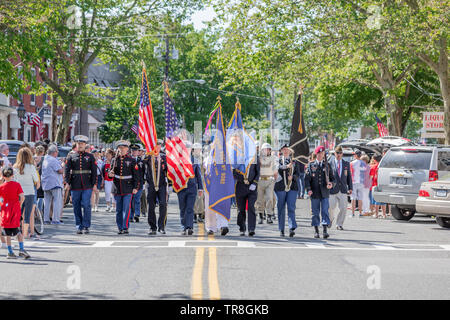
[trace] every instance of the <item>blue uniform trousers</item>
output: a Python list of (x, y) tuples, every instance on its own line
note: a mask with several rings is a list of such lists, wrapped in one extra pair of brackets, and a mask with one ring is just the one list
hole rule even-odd
[(189, 228), (193, 229), (194, 206), (197, 194), (197, 189), (192, 190), (188, 188), (186, 188), (177, 193), (179, 203), (181, 224), (184, 231)]
[(119, 230), (127, 230), (129, 226), (129, 221), (131, 208), (132, 194), (128, 194), (126, 195), (116, 195), (114, 196), (116, 203), (116, 222)]
[[(326, 226), (330, 224), (329, 213), (329, 198), (311, 198), (312, 214), (312, 226), (316, 227), (314, 226), (324, 225)], [(320, 221), (320, 215), (322, 219)]]
[(81, 230), (86, 228), (90, 228), (91, 224), (91, 201), (92, 189), (85, 190), (71, 190), (72, 201), (74, 212), (76, 227)]
[(286, 204), (288, 211), (288, 221), (289, 229), (295, 230), (297, 227), (295, 216), (296, 203), (297, 195), (297, 191), (293, 190), (288, 191), (290, 192), (280, 191), (275, 191), (277, 198), (278, 220), (279, 230), (284, 232), (285, 226)]
[(135, 216), (138, 217), (140, 217), (141, 204), (141, 198), (143, 190), (144, 189), (139, 189), (135, 195), (133, 195), (132, 206), (131, 212), (130, 219), (133, 220)]

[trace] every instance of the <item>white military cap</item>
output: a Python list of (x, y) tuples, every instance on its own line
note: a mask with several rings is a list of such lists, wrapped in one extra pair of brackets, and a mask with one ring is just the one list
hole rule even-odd
[(272, 149), (271, 145), (268, 143), (264, 143), (261, 148), (261, 150), (264, 149)]
[(130, 146), (130, 142), (125, 140), (120, 140), (116, 142), (116, 147), (123, 146), (129, 147)]
[(73, 138), (74, 142), (82, 142), (87, 143), (89, 139), (87, 136), (82, 135), (78, 135)]

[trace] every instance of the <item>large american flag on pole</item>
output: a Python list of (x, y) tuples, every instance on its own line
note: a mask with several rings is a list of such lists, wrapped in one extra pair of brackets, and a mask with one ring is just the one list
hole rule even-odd
[(375, 116), (377, 123), (377, 125), (379, 132), (380, 137), (388, 136), (389, 134), (389, 133), (387, 129), (383, 124), (379, 118), (378, 118), (376, 114)]
[(31, 115), (30, 120), (30, 124), (31, 124), (37, 127), (37, 131), (36, 140), (40, 140), (41, 137), (43, 137), (44, 131), (44, 107), (42, 107), (39, 112)]
[(139, 137), (146, 147), (146, 151), (153, 154), (157, 143), (157, 137), (155, 125), (152, 108), (151, 101), (149, 95), (149, 90), (146, 71), (144, 66), (142, 73), (142, 83), (140, 96), (139, 123)]
[(189, 179), (190, 178), (194, 177), (194, 171), (192, 166), (190, 154), (186, 148), (184, 143), (179, 136), (175, 135), (175, 133), (179, 128), (178, 122), (171, 98), (170, 97), (167, 83), (164, 83), (165, 88), (164, 93), (164, 104), (166, 112), (166, 160), (167, 158), (168, 179), (172, 180), (174, 191), (177, 193), (186, 187)]

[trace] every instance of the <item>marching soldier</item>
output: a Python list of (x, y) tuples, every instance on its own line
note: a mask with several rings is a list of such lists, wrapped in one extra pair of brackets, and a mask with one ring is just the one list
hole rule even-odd
[[(186, 188), (182, 189), (177, 193), (180, 211), (180, 216), (182, 228), (183, 228), (182, 235), (193, 235), (193, 229), (194, 207), (197, 195), (203, 195), (203, 188), (200, 165), (193, 162), (192, 166), (194, 171), (194, 176), (188, 180)], [(191, 150), (191, 145), (189, 142), (185, 142), (185, 144), (189, 154), (190, 154)]]
[(325, 156), (325, 149), (323, 146), (319, 146), (315, 149), (316, 159), (308, 164), (305, 179), (305, 187), (311, 200), (312, 212), (312, 225), (315, 229), (314, 237), (319, 239), (319, 225), (323, 225), (323, 238), (328, 238), (327, 227), (330, 223), (328, 209), (329, 211), (329, 201), (330, 189), (332, 189), (333, 183), (335, 181), (334, 176)]
[[(205, 199), (204, 194), (197, 196), (194, 206), (194, 223), (197, 223), (197, 220), (200, 224), (204, 220), (205, 216)], [(201, 169), (201, 173), (203, 177), (205, 173), (205, 170), (202, 164), (202, 147), (200, 143), (195, 143), (193, 146), (193, 151), (192, 155), (193, 159), (193, 163), (195, 163), (199, 165)]]
[(273, 198), (274, 188), (275, 182), (274, 177), (277, 171), (277, 164), (276, 159), (271, 153), (271, 147), (269, 143), (264, 143), (261, 147), (261, 153), (259, 157), (260, 171), (260, 177), (258, 185), (257, 199), (256, 204), (256, 210), (259, 215), (260, 220), (258, 224), (263, 224), (263, 217), (264, 211), (267, 215), (267, 223), (272, 223), (273, 209)]
[[(141, 215), (145, 217), (146, 216), (147, 208), (147, 191), (146, 193), (147, 188), (144, 184), (143, 189), (141, 196), (141, 210), (140, 208)], [(141, 149), (139, 151), (141, 159), (145, 160), (146, 156), (146, 151), (145, 147), (141, 145)], [(144, 172), (144, 179), (143, 183), (145, 184), (146, 181), (145, 176), (145, 169)]]
[(286, 205), (288, 212), (289, 236), (292, 237), (295, 235), (295, 230), (297, 227), (295, 216), (296, 203), (298, 188), (299, 167), (292, 158), (293, 150), (286, 145), (281, 148), (282, 155), (279, 160), (279, 163), (277, 177), (277, 182), (275, 185), (275, 191), (277, 198), (278, 221), (280, 236), (284, 237)]
[(233, 171), (233, 175), (236, 181), (235, 190), (238, 213), (237, 223), (239, 227), (241, 236), (245, 236), (246, 229), (246, 207), (248, 202), (248, 226), (249, 236), (255, 236), (256, 221), (255, 204), (257, 197), (257, 186), (260, 174), (260, 165), (256, 163), (252, 163), (249, 168), (246, 176), (243, 175), (235, 169)]
[(69, 153), (66, 159), (65, 174), (66, 190), (70, 189), (72, 198), (77, 234), (88, 234), (91, 223), (91, 198), (93, 190), (97, 190), (97, 166), (94, 157), (91, 153), (85, 152), (88, 137), (81, 135), (74, 136), (74, 141), (76, 144), (76, 151)]
[(140, 188), (139, 178), (138, 174), (139, 168), (135, 160), (128, 155), (128, 152), (130, 144), (128, 141), (122, 140), (117, 143), (119, 151), (119, 155), (115, 157), (112, 170), (111, 168), (109, 175), (113, 179), (115, 188), (116, 214), (116, 222), (119, 230), (118, 234), (128, 234), (131, 200), (132, 202), (132, 196), (137, 193)]
[[(147, 192), (148, 214), (148, 223), (150, 227), (149, 235), (156, 235), (156, 230), (165, 235), (165, 228), (167, 216), (167, 163), (165, 154), (161, 152), (162, 140), (157, 139), (156, 155), (150, 155), (144, 160), (145, 166), (145, 177), (148, 184)], [(156, 220), (155, 210), (157, 198), (159, 202), (159, 214), (158, 223)]]
[(131, 221), (139, 222), (140, 215), (141, 209), (141, 197), (143, 190), (144, 180), (145, 168), (143, 159), (140, 155), (140, 151), (141, 147), (137, 144), (130, 145), (132, 152), (131, 156), (135, 160), (138, 167), (139, 188), (137, 192), (133, 197), (131, 209), (130, 223)]

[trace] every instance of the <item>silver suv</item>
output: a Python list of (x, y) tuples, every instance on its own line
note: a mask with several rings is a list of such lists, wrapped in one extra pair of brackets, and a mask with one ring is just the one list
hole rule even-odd
[(391, 205), (391, 212), (393, 217), (398, 220), (410, 220), (416, 212), (416, 200), (419, 195), (420, 188), (422, 183), (428, 181), (436, 181), (439, 177), (449, 172), (449, 168), (448, 164), (450, 160), (450, 146), (406, 146), (404, 147), (394, 147), (389, 150), (383, 158), (380, 163), (378, 171), (378, 185), (373, 191), (374, 199), (378, 202), (386, 203)]

